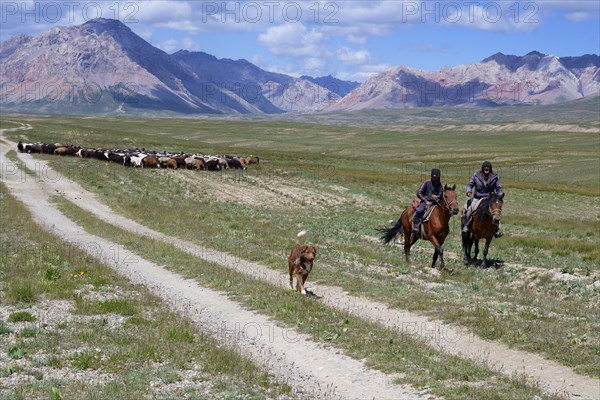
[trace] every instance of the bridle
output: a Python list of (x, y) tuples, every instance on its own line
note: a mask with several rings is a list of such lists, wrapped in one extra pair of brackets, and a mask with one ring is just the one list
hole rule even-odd
[(444, 203), (443, 208), (449, 212), (451, 217), (453, 214), (454, 216), (453, 210), (454, 210), (453, 206), (457, 205), (457, 199), (456, 197), (450, 201), (448, 201), (445, 194), (446, 191), (444, 191), (443, 199)]
[[(489, 211), (492, 216), (493, 223), (497, 225), (498, 223), (495, 221), (500, 221), (502, 212), (502, 208), (501, 207), (494, 209), (492, 209), (492, 204), (495, 204), (491, 202), (490, 201), (489, 210)], [(501, 201), (498, 199), (496, 199), (495, 203), (497, 204)]]

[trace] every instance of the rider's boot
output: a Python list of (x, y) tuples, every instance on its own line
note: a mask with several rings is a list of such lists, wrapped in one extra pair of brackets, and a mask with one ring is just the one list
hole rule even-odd
[(469, 231), (469, 226), (471, 218), (472, 212), (471, 213), (469, 209), (465, 214), (463, 219), (463, 223), (462, 232), (464, 233), (468, 233)]
[(418, 234), (420, 227), (420, 216), (415, 213), (413, 216), (413, 224), (412, 233), (414, 234)]

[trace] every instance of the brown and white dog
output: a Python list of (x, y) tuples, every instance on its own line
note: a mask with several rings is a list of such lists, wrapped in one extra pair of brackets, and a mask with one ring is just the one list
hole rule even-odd
[(307, 278), (313, 267), (313, 263), (316, 257), (317, 247), (313, 246), (303, 246), (300, 242), (301, 237), (305, 235), (306, 231), (303, 230), (297, 234), (295, 244), (288, 258), (289, 273), (290, 279), (290, 287), (294, 290), (293, 281), (294, 273), (296, 276), (297, 282), (296, 289), (303, 295), (307, 295), (304, 285)]

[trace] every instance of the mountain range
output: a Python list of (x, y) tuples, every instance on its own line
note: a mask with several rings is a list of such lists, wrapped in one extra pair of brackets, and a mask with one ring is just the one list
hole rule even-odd
[(219, 59), (207, 53), (182, 50), (170, 55), (151, 45), (119, 21), (99, 18), (77, 26), (57, 27), (37, 36), (18, 35), (0, 44), (0, 103), (5, 111), (46, 113), (105, 114), (154, 114), (158, 113), (195, 114), (229, 114), (337, 111), (377, 108), (396, 108), (438, 106), (486, 106), (540, 104), (556, 103), (600, 94), (599, 55), (560, 58), (533, 51), (524, 56), (496, 54), (477, 63), (443, 68), (437, 71), (422, 71), (403, 66), (395, 67), (374, 76), (362, 84), (338, 79), (331, 76), (313, 78), (309, 76), (294, 77), (264, 70), (245, 60)]
[(523, 56), (505, 55), (499, 52), (477, 63), (443, 68), (437, 71), (422, 71), (403, 66), (390, 69), (372, 77), (339, 101), (326, 107), (326, 111), (354, 110), (374, 108), (397, 108), (435, 106), (482, 106), (552, 104), (600, 94), (600, 59), (598, 55), (589, 55), (562, 58), (533, 51)]

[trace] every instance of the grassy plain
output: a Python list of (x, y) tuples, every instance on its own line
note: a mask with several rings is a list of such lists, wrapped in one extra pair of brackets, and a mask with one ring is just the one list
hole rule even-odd
[[(329, 115), (296, 115), (281, 117), (232, 117), (197, 119), (173, 119), (10, 116), (6, 120), (33, 124), (33, 130), (13, 134), (13, 138), (26, 137), (29, 141), (63, 142), (96, 147), (128, 147), (219, 154), (253, 154), (261, 156), (261, 164), (246, 171), (205, 172), (128, 169), (118, 165), (89, 160), (45, 156), (57, 170), (95, 192), (116, 211), (160, 231), (224, 251), (284, 271), (286, 257), (296, 232), (304, 228), (310, 232), (306, 240), (320, 246), (320, 256), (311, 279), (343, 287), (348, 291), (388, 303), (392, 307), (418, 311), (446, 321), (468, 326), (481, 336), (541, 354), (591, 376), (600, 377), (600, 318), (598, 311), (600, 269), (598, 244), (600, 236), (600, 123), (598, 98), (559, 106), (473, 110), (450, 109), (365, 112)], [(485, 158), (492, 161), (507, 193), (503, 217), (506, 236), (493, 242), (490, 252), (500, 268), (486, 271), (461, 265), (458, 219), (451, 220), (451, 234), (445, 246), (451, 266), (458, 271), (453, 275), (430, 272), (430, 244), (422, 243), (414, 250), (411, 264), (404, 263), (401, 248), (378, 245), (375, 229), (398, 217), (432, 167), (441, 167), (443, 182), (463, 187)]]
[(0, 284), (1, 292), (0, 315), (8, 315), (0, 320), (0, 395), (1, 400), (50, 399), (188, 399), (243, 398), (257, 399), (272, 398), (292, 398), (289, 386), (273, 381), (267, 372), (237, 352), (221, 347), (217, 341), (198, 332), (190, 323), (167, 310), (159, 299), (149, 294), (145, 288), (131, 284), (69, 243), (61, 241), (35, 224), (26, 208), (10, 195), (0, 182)]
[(118, 228), (101, 221), (64, 199), (56, 198), (56, 202), (64, 213), (91, 233), (122, 243), (130, 250), (189, 279), (193, 279), (203, 285), (225, 293), (237, 301), (244, 303), (246, 307), (266, 315), (279, 323), (311, 336), (316, 341), (323, 342), (340, 349), (356, 359), (364, 360), (367, 366), (389, 373), (398, 374), (397, 382), (428, 390), (449, 400), (466, 398), (493, 399), (500, 392), (504, 398), (526, 399), (538, 396), (549, 399), (557, 399), (561, 397), (544, 395), (540, 388), (519, 376), (506, 377), (480, 363), (462, 359), (458, 356), (441, 353), (423, 341), (370, 322), (365, 321), (346, 312), (336, 311), (316, 301), (299, 301), (297, 294), (291, 291), (274, 290), (271, 285), (248, 277), (215, 263), (204, 263), (200, 268), (196, 258), (170, 245), (146, 238)]

